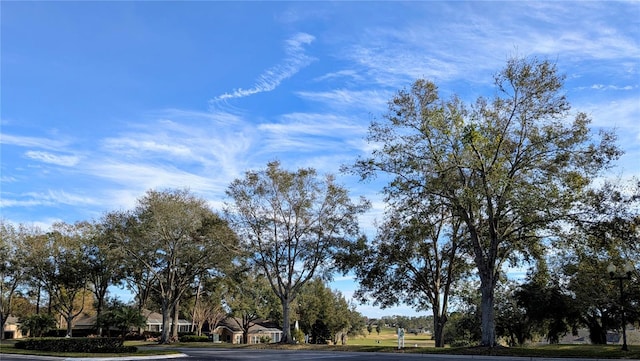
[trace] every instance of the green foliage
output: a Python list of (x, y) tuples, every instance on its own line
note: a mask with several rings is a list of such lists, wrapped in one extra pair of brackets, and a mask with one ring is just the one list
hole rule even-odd
[(146, 326), (146, 319), (139, 309), (134, 307), (120, 304), (117, 304), (110, 307), (98, 317), (97, 321), (98, 325), (107, 329), (108, 330), (112, 327), (119, 329), (123, 338), (131, 328), (141, 328)]
[(33, 337), (41, 337), (47, 332), (55, 328), (56, 326), (56, 322), (53, 316), (44, 312), (39, 314), (33, 314), (21, 319), (20, 320), (20, 329), (24, 334), (28, 334)]
[[(594, 188), (584, 200), (581, 215), (573, 223), (573, 227), (565, 227), (560, 238), (553, 244), (560, 251), (554, 259), (555, 272), (561, 274), (568, 280), (568, 284), (563, 284), (566, 293), (572, 295), (571, 303), (579, 313), (581, 323), (589, 329), (589, 336), (592, 343), (606, 344), (607, 331), (621, 329), (622, 305), (628, 322), (633, 323), (640, 319), (640, 306), (636, 300), (640, 299), (640, 290), (637, 286), (637, 282), (632, 281), (623, 283), (626, 302), (621, 305), (619, 289), (609, 277), (606, 268), (609, 263), (621, 266), (629, 261), (637, 265), (640, 261), (640, 253), (637, 246), (640, 242), (640, 183), (637, 178), (627, 182), (606, 182), (599, 188)], [(631, 273), (632, 279), (637, 279), (638, 275), (637, 270)]]
[(60, 222), (53, 224), (51, 232), (28, 238), (26, 245), (28, 254), (25, 259), (28, 265), (26, 270), (33, 280), (42, 285), (48, 291), (50, 302), (55, 310), (63, 316), (67, 324), (67, 336), (71, 336), (73, 320), (82, 312), (85, 306), (85, 295), (89, 287), (89, 267), (86, 261), (86, 255), (84, 251), (84, 247), (93, 235), (94, 227), (90, 222), (79, 222), (72, 224)]
[(20, 340), (16, 342), (15, 347), (19, 349), (58, 352), (72, 352), (95, 353), (129, 353), (136, 352), (137, 348), (133, 346), (123, 346), (123, 339), (113, 338), (101, 338), (45, 338)]
[(17, 315), (15, 308), (14, 302), (18, 288), (23, 284), (28, 275), (25, 271), (26, 265), (25, 260), (26, 250), (24, 246), (24, 242), (25, 238), (30, 237), (35, 231), (23, 226), (15, 227), (0, 217), (0, 331), (4, 328), (7, 319), (9, 315)]
[(241, 266), (237, 268), (229, 275), (225, 281), (225, 291), (222, 297), (226, 306), (229, 310), (229, 314), (237, 324), (243, 331), (243, 343), (248, 343), (248, 331), (254, 321), (266, 318), (270, 311), (278, 301), (274, 296), (269, 284), (265, 277), (257, 273), (255, 270)]
[(444, 334), (445, 343), (452, 345), (458, 345), (455, 347), (469, 346), (473, 346), (478, 344), (480, 340), (480, 319), (478, 314), (471, 314), (454, 312), (449, 317), (449, 321), (445, 327)]
[[(162, 307), (163, 321), (161, 343), (169, 343), (169, 316), (174, 310), (187, 290), (191, 288), (196, 277), (211, 272), (221, 272), (230, 266), (238, 251), (237, 245), (238, 239), (225, 220), (211, 210), (204, 199), (197, 197), (187, 190), (174, 190), (149, 191), (138, 200), (136, 208), (132, 211), (110, 217), (114, 230), (111, 246), (125, 249), (131, 277), (148, 292), (147, 286), (157, 291)], [(142, 274), (136, 270), (145, 269)], [(151, 280), (145, 284), (144, 280)]]
[(209, 342), (209, 338), (210, 337), (206, 336), (188, 335), (184, 335), (179, 337), (179, 342)]
[(292, 332), (292, 336), (294, 340), (298, 343), (304, 343), (305, 339), (305, 333), (300, 329), (294, 329)]
[[(335, 340), (336, 336), (341, 332), (354, 336), (363, 334), (366, 326), (363, 316), (355, 310), (355, 306), (349, 304), (341, 293), (330, 289), (322, 279), (315, 278), (304, 286), (295, 301), (296, 306), (295, 311), (298, 315), (298, 319), (301, 330), (305, 333), (310, 334), (312, 338), (311, 342), (316, 344), (316, 339), (314, 336), (314, 326), (321, 337), (323, 342), (327, 340)], [(317, 323), (320, 321), (321, 325)]]
[(325, 323), (321, 319), (317, 319), (311, 327), (310, 334), (310, 343), (317, 344), (325, 344), (329, 342), (332, 338), (331, 332)]
[(569, 104), (562, 90), (564, 79), (553, 62), (534, 59), (513, 58), (494, 77), (496, 96), (491, 99), (479, 98), (470, 107), (455, 97), (442, 99), (434, 83), (418, 79), (409, 90), (401, 90), (389, 101), (389, 109), (382, 120), (371, 123), (367, 140), (373, 143), (371, 156), (359, 159), (351, 170), (366, 180), (382, 172), (393, 177), (383, 190), (389, 204), (412, 204), (411, 200), (423, 200), (431, 206), (422, 209), (435, 209), (439, 205), (448, 208), (448, 214), (462, 222), (467, 238), (461, 247), (475, 263), (480, 278), (482, 346), (496, 346), (494, 292), (505, 264), (515, 265), (524, 259), (538, 259), (544, 256), (544, 241), (549, 231), (557, 230), (577, 213), (577, 208), (584, 200), (592, 181), (602, 174), (621, 154), (611, 133), (603, 132), (596, 140), (589, 128), (590, 120), (585, 113), (571, 113)]
[(228, 216), (244, 243), (245, 249), (258, 269), (265, 275), (282, 305), (283, 331), (282, 342), (291, 342), (290, 328), (291, 324), (290, 305), (298, 294), (302, 286), (315, 276), (326, 278), (331, 274), (330, 259), (345, 238), (357, 237), (359, 232), (358, 227), (357, 216), (369, 208), (369, 203), (363, 200), (357, 204), (351, 201), (347, 189), (337, 185), (333, 176), (320, 177), (313, 168), (304, 168), (293, 172), (282, 169), (279, 162), (270, 162), (265, 170), (245, 172), (245, 178), (233, 180), (226, 193), (234, 201), (227, 209)]
[(576, 328), (579, 317), (578, 311), (574, 305), (574, 300), (562, 291), (557, 281), (551, 283), (545, 284), (538, 283), (534, 281), (530, 281), (520, 286), (519, 290), (515, 292), (514, 296), (519, 306), (523, 308), (530, 323), (529, 327), (535, 327), (542, 332), (550, 343), (556, 344), (563, 335)]

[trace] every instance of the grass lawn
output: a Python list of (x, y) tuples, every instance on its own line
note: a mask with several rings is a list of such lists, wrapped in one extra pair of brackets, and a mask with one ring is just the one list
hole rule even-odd
[[(374, 331), (366, 336), (352, 337), (347, 340), (347, 345), (368, 346), (398, 346), (398, 342), (396, 332), (394, 329), (387, 328), (383, 328), (379, 334)], [(405, 333), (405, 348), (412, 347), (435, 347), (435, 343), (431, 339), (431, 335), (427, 334), (419, 334), (417, 335)]]
[[(14, 347), (16, 340), (3, 340), (0, 343), (0, 353), (5, 353), (29, 355), (47, 356), (66, 357), (87, 357), (88, 353), (70, 353), (52, 352), (18, 349)], [(99, 354), (99, 357), (138, 356), (162, 355), (169, 354), (175, 354), (179, 352), (169, 349), (149, 349), (139, 350), (135, 353), (103, 353)], [(150, 343), (132, 341), (132, 342), (126, 341), (125, 346), (145, 346)], [(98, 354), (90, 354), (94, 356)]]
[[(100, 354), (99, 357), (136, 356), (166, 354), (177, 353), (173, 349), (177, 347), (202, 348), (236, 348), (269, 349), (316, 350), (367, 352), (413, 353), (425, 353), (461, 355), (509, 356), (546, 358), (553, 357), (570, 357), (608, 359), (640, 359), (640, 346), (630, 345), (628, 352), (622, 351), (620, 345), (553, 345), (518, 347), (500, 347), (491, 349), (480, 347), (452, 348), (451, 347), (435, 348), (430, 336), (425, 334), (416, 335), (410, 334), (405, 334), (405, 348), (399, 351), (397, 347), (397, 338), (393, 329), (383, 329), (379, 336), (375, 331), (365, 337), (349, 338), (346, 345), (291, 345), (271, 344), (249, 345), (233, 345), (222, 343), (197, 342), (193, 343), (177, 343), (169, 345), (159, 345), (154, 343), (135, 341), (126, 341), (125, 345), (130, 346), (145, 347), (134, 354)], [(13, 339), (0, 342), (0, 353), (15, 353), (47, 356), (70, 357), (86, 357), (88, 354), (76, 353), (38, 352), (15, 349)]]

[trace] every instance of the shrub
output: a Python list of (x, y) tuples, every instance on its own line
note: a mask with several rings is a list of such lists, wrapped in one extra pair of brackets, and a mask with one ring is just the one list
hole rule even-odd
[(28, 339), (17, 341), (15, 347), (19, 349), (60, 352), (73, 352), (96, 353), (133, 353), (137, 351), (137, 348), (133, 346), (123, 346), (123, 339), (113, 338), (41, 338), (39, 339)]
[(127, 340), (138, 340), (136, 341), (145, 340), (146, 338), (146, 336), (144, 334), (133, 331), (126, 334), (124, 339)]
[(44, 337), (53, 338), (62, 338), (66, 336), (66, 329), (53, 329), (49, 330), (43, 334)]
[(20, 320), (21, 324), (20, 328), (23, 333), (29, 333), (33, 337), (40, 337), (44, 336), (48, 332), (56, 326), (56, 322), (52, 315), (43, 313), (41, 314), (34, 314), (24, 318)]
[(184, 335), (179, 337), (179, 341), (182, 342), (209, 342), (209, 337), (207, 336), (187, 335)]
[(259, 342), (262, 344), (270, 343), (271, 341), (271, 337), (267, 336), (261, 336)]
[(294, 329), (292, 332), (292, 336), (297, 342), (298, 343), (304, 343), (305, 341), (305, 335), (303, 331), (299, 329)]

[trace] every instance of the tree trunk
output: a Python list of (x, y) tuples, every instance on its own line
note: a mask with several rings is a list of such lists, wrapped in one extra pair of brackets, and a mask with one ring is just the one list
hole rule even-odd
[(171, 311), (170, 306), (168, 300), (164, 299), (162, 301), (162, 327), (161, 334), (159, 342), (161, 344), (165, 344), (169, 343), (170, 339), (170, 319)]
[[(0, 314), (0, 331), (4, 331), (6, 320), (6, 318), (2, 315), (4, 314)], [(2, 332), (0, 334), (0, 340), (4, 340), (6, 338), (4, 337), (5, 333), (3, 332)]]
[(287, 297), (281, 297), (281, 301), (283, 308), (283, 327), (282, 332), (283, 330), (282, 336), (281, 343), (292, 343), (292, 341), (290, 326), (290, 303)]
[[(200, 321), (200, 312), (198, 312), (198, 303), (200, 295), (201, 289), (201, 281), (202, 280), (198, 279), (197, 289), (192, 315), (192, 321), (190, 331), (193, 333), (196, 329), (196, 316), (198, 316), (198, 324)], [(200, 336), (200, 331), (199, 329), (197, 335)]]
[(495, 319), (494, 304), (494, 285), (495, 283), (491, 278), (487, 280), (486, 277), (481, 277), (481, 306), (480, 304), (481, 312), (481, 346), (495, 347), (496, 343)]
[(40, 314), (40, 308), (41, 296), (41, 292), (42, 286), (40, 285), (38, 285), (37, 291), (36, 308), (36, 314)]
[(606, 335), (606, 328), (602, 326), (601, 321), (596, 317), (588, 315), (585, 322), (589, 331), (589, 337), (592, 344), (606, 344), (607, 340)]
[(439, 310), (433, 310), (434, 324), (434, 335), (435, 347), (445, 347), (444, 336), (444, 328), (447, 321), (447, 315), (439, 315)]
[(173, 320), (171, 328), (171, 332), (172, 340), (177, 340), (178, 338), (179, 324), (179, 312), (180, 310), (179, 301), (177, 301), (174, 306), (173, 309)]
[(65, 315), (66, 325), (66, 336), (64, 336), (69, 338), (72, 337), (72, 325), (73, 317), (66, 317)]
[[(96, 320), (100, 320), (100, 317), (102, 313), (102, 310), (104, 301), (104, 297), (102, 298), (98, 298), (96, 305)], [(98, 336), (102, 336), (103, 332), (102, 326), (101, 323), (98, 323), (97, 334)]]

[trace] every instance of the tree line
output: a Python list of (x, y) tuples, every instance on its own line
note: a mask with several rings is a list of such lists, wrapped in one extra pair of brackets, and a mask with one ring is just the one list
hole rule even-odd
[[(211, 325), (228, 315), (238, 319), (246, 343), (248, 327), (257, 319), (269, 317), (281, 321), (283, 328), (283, 342), (291, 342), (292, 301), (297, 300), (295, 310), (305, 332), (315, 336), (311, 329), (321, 323), (322, 339), (330, 339), (338, 333), (355, 333), (364, 326), (362, 318), (341, 294), (326, 288), (325, 281), (330, 275), (329, 260), (338, 240), (357, 233), (356, 215), (364, 210), (366, 204), (356, 205), (346, 196), (346, 191), (335, 184), (332, 176), (321, 180), (312, 169), (291, 172), (281, 169), (279, 163), (270, 163), (267, 170), (260, 172), (247, 172), (246, 179), (233, 182), (228, 193), (238, 201), (220, 214), (210, 209), (205, 201), (185, 189), (151, 190), (138, 200), (134, 210), (108, 212), (98, 221), (84, 221), (73, 224), (56, 223), (46, 232), (30, 227), (2, 222), (2, 269), (3, 283), (1, 308), (3, 327), (11, 310), (16, 291), (29, 288), (39, 295), (46, 295), (48, 306), (63, 317), (67, 326), (67, 336), (71, 336), (74, 320), (88, 307), (86, 294), (92, 293), (98, 321), (102, 315), (110, 286), (123, 284), (134, 293), (138, 311), (147, 308), (153, 300), (162, 315), (160, 343), (170, 342), (177, 333), (177, 321), (182, 305), (194, 298), (191, 317), (201, 327), (205, 320)], [(275, 304), (281, 304), (280, 313), (273, 309)], [(247, 198), (247, 192), (258, 192)]]
[[(192, 319), (215, 321), (217, 307), (236, 314), (245, 330), (252, 320), (268, 315), (281, 321), (284, 342), (293, 342), (292, 324), (296, 319), (308, 334), (315, 328), (318, 339), (335, 337), (338, 332), (359, 332), (365, 327), (343, 297), (321, 287), (337, 272), (355, 274), (359, 287), (355, 298), (384, 307), (404, 303), (431, 313), (436, 347), (461, 337), (485, 346), (494, 347), (501, 336), (517, 344), (541, 334), (553, 342), (570, 329), (586, 324), (593, 342), (600, 342), (607, 330), (621, 326), (617, 316), (624, 307), (631, 321), (637, 320), (638, 289), (634, 280), (628, 286), (626, 304), (617, 303), (614, 286), (604, 270), (608, 262), (633, 261), (633, 274), (637, 273), (640, 183), (601, 181), (622, 153), (612, 132), (593, 133), (587, 113), (572, 111), (563, 89), (564, 78), (550, 61), (529, 58), (513, 58), (495, 76), (495, 95), (491, 98), (480, 97), (470, 106), (457, 97), (442, 98), (435, 83), (420, 78), (390, 99), (388, 112), (370, 124), (368, 137), (371, 153), (340, 169), (366, 181), (378, 176), (389, 180), (382, 190), (386, 208), (373, 239), (361, 232), (357, 218), (371, 207), (367, 199), (354, 200), (332, 175), (320, 176), (312, 167), (286, 171), (279, 162), (270, 162), (263, 170), (249, 171), (228, 186), (228, 201), (218, 213), (209, 208), (205, 200), (184, 189), (149, 190), (131, 210), (107, 212), (99, 221), (55, 224), (45, 233), (23, 225), (2, 224), (2, 295), (0, 306), (3, 325), (11, 309), (12, 295), (26, 285), (47, 297), (70, 326), (83, 307), (77, 304), (85, 292), (93, 292), (98, 315), (102, 311), (108, 287), (123, 281), (132, 290), (140, 310), (154, 297), (164, 318), (160, 342), (170, 342), (170, 320), (192, 299)], [(512, 285), (506, 274), (509, 267), (529, 265), (529, 271), (523, 284)], [(302, 300), (315, 298), (340, 306), (341, 313), (303, 305)]]

